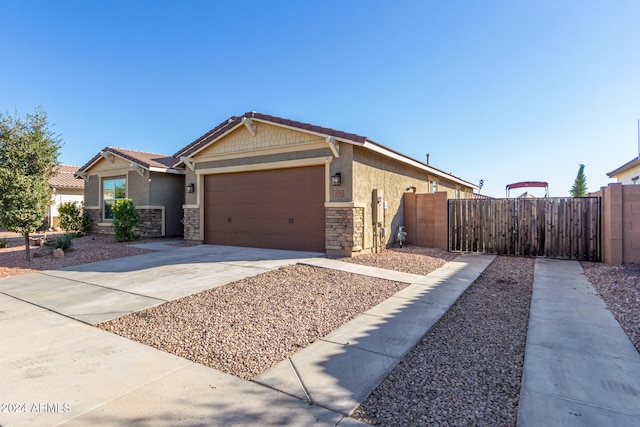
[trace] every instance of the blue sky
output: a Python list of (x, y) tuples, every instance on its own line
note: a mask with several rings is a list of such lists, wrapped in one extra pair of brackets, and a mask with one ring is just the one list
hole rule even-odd
[(497, 1), (328, 1), (58, 1), (0, 0), (0, 54), (0, 112), (25, 115), (41, 104), (64, 143), (60, 157), (61, 163), (83, 165), (105, 146), (172, 154), (232, 115), (256, 111), (363, 135), (423, 162), (428, 152), (433, 166), (475, 183), (484, 178), (482, 193), (504, 198), (507, 183), (530, 180), (549, 182), (551, 196), (566, 196), (583, 162), (590, 192), (612, 181), (605, 175), (638, 155), (638, 119), (640, 115), (640, 4), (637, 0)]

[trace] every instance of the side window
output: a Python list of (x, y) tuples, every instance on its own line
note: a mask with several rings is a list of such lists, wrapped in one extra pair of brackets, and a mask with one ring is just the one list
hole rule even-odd
[(126, 198), (126, 177), (120, 177), (118, 178), (111, 178), (103, 179), (103, 189), (104, 219), (109, 220), (113, 219), (113, 212), (112, 208), (116, 200), (122, 199)]
[(432, 193), (436, 193), (437, 191), (437, 182), (435, 181), (431, 181), (432, 191)]

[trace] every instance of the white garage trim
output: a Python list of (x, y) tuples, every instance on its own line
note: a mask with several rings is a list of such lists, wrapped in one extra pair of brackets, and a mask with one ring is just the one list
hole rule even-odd
[[(329, 161), (330, 157), (317, 157), (315, 158), (311, 158), (273, 162), (232, 166), (200, 169), (196, 170), (196, 174), (200, 176), (204, 175), (219, 174), (233, 173), (257, 171), (312, 166), (317, 166), (330, 163)], [(199, 181), (200, 187), (203, 183)]]
[(241, 158), (255, 157), (278, 154), (284, 154), (288, 153), (312, 150), (325, 149), (327, 148), (327, 142), (323, 139), (314, 139), (309, 141), (286, 145), (256, 149), (245, 150), (219, 154), (215, 153), (200, 156), (196, 158), (189, 159), (192, 164), (196, 164), (214, 161)]

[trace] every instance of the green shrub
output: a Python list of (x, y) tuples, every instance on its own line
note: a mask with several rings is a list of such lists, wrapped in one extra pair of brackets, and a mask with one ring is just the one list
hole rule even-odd
[(70, 249), (72, 245), (72, 240), (75, 236), (75, 234), (73, 233), (67, 233), (62, 236), (58, 237), (55, 242), (54, 246), (57, 250), (58, 247), (64, 251), (66, 251)]
[(84, 204), (77, 202), (66, 202), (60, 206), (58, 210), (60, 217), (60, 225), (63, 230), (67, 232), (74, 233), (78, 236), (83, 235), (89, 228), (91, 224), (91, 221), (89, 217), (84, 211)]
[(113, 206), (113, 227), (116, 240), (122, 242), (132, 241), (139, 237), (134, 232), (134, 227), (138, 225), (139, 214), (131, 199), (119, 199), (121, 200), (116, 200)]
[(0, 248), (6, 248), (7, 246), (6, 239), (4, 238), (0, 238)]

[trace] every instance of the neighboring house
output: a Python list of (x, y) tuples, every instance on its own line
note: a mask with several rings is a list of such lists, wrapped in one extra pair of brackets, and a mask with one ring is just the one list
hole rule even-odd
[[(233, 116), (174, 154), (176, 170), (186, 169), (185, 184), (187, 190), (184, 207), (184, 238), (190, 241), (214, 244), (317, 251), (332, 254), (350, 255), (361, 252), (376, 252), (395, 242), (398, 227), (403, 225), (403, 193), (411, 189), (419, 193), (446, 192), (449, 198), (471, 198), (478, 186), (399, 153), (363, 136), (253, 112), (238, 116)], [(96, 193), (99, 180), (95, 178), (87, 193)], [(107, 160), (98, 158), (100, 165), (107, 165)]]
[(522, 193), (518, 198), (528, 198), (526, 199), (533, 198), (538, 198), (537, 196), (527, 191), (527, 192)]
[(640, 156), (635, 158), (611, 172), (607, 173), (609, 178), (616, 179), (618, 183), (627, 184), (640, 184)]
[(57, 228), (60, 224), (58, 209), (62, 204), (69, 202), (78, 202), (82, 203), (84, 199), (84, 182), (75, 178), (74, 174), (79, 170), (79, 166), (60, 165), (56, 175), (49, 179), (49, 183), (53, 191), (53, 203), (49, 208), (47, 216), (47, 221), (50, 228)]
[(140, 235), (149, 237), (170, 236), (182, 236), (183, 232), (182, 219), (183, 215), (182, 208), (184, 197), (184, 169), (173, 167), (177, 160), (170, 156), (118, 148), (106, 147), (86, 164), (80, 168), (76, 175), (84, 180), (85, 212), (90, 216), (95, 231), (102, 233), (113, 234), (112, 225), (113, 216), (112, 207), (117, 199), (131, 198), (140, 214), (137, 231)]

